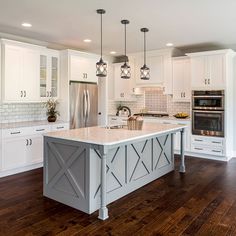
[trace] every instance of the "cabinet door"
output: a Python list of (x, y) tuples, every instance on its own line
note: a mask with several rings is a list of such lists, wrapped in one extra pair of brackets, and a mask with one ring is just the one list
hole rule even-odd
[(49, 93), (47, 80), (48, 76), (48, 62), (47, 55), (40, 55), (40, 96), (41, 98), (45, 98), (49, 97)]
[(58, 96), (59, 75), (59, 61), (58, 57), (54, 56), (53, 56), (50, 58), (51, 62), (51, 66), (50, 70), (51, 68), (50, 85), (50, 96), (51, 96), (55, 98), (59, 97)]
[(43, 161), (43, 136), (41, 135), (37, 135), (33, 136), (29, 136), (28, 139), (28, 143), (26, 151), (26, 162), (27, 164), (31, 164), (41, 162)]
[(21, 100), (23, 95), (23, 91), (21, 90), (20, 89), (20, 80), (22, 72), (22, 59), (23, 61), (22, 54), (22, 49), (19, 47), (15, 46), (5, 45), (4, 48), (3, 70), (4, 84), (4, 100), (7, 101), (16, 101)]
[(40, 79), (39, 73), (40, 63), (40, 56), (39, 51), (35, 50), (27, 49), (23, 49), (23, 57), (22, 76), (20, 82), (20, 86), (24, 93), (24, 97), (23, 95), (24, 100), (29, 101), (38, 101), (40, 97), (39, 95)]
[(163, 84), (164, 80), (164, 56), (162, 55), (158, 55), (156, 56), (147, 56), (147, 65), (150, 69), (150, 79), (146, 81), (147, 80), (141, 80), (140, 77), (140, 69), (143, 65), (143, 58), (140, 56), (135, 59), (136, 75), (136, 83), (139, 84)]
[(12, 169), (23, 166), (26, 164), (26, 148), (27, 142), (26, 138), (22, 137), (20, 138), (12, 138), (6, 139), (8, 138), (3, 139), (2, 148), (2, 152), (3, 156), (2, 157), (2, 169), (5, 170)]
[(206, 86), (207, 82), (207, 60), (206, 56), (200, 56), (196, 57), (192, 57), (191, 60), (191, 83), (193, 88), (201, 88)]
[(89, 82), (97, 82), (96, 71), (96, 60), (93, 58), (82, 57), (73, 55), (71, 55), (70, 62), (71, 63), (70, 68), (70, 80), (76, 81)]
[(184, 96), (184, 101), (190, 102), (191, 100), (191, 78), (190, 63), (190, 59), (185, 59), (183, 63), (183, 72), (184, 70), (183, 79), (183, 87), (184, 89), (183, 88)]
[(184, 69), (185, 71), (184, 64), (183, 60), (174, 60), (173, 63), (173, 99), (178, 101), (183, 99), (184, 85), (184, 78), (185, 74)]
[(132, 84), (133, 77), (131, 73), (131, 79), (122, 79), (121, 76), (121, 68), (120, 68), (123, 63), (117, 63), (115, 64), (114, 65), (113, 71), (114, 73), (114, 86), (115, 100), (119, 100), (119, 101), (132, 99), (132, 95), (133, 93), (132, 91), (133, 87), (133, 82)]
[(225, 56), (223, 55), (210, 55), (212, 56), (208, 56), (208, 71), (209, 69), (208, 83), (210, 86), (224, 88), (225, 86)]

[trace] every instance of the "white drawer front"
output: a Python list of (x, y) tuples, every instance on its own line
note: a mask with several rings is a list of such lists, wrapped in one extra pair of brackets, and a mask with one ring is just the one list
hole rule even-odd
[(211, 147), (205, 146), (196, 145), (192, 145), (192, 151), (198, 153), (206, 154), (209, 155), (220, 156), (224, 156), (224, 149), (220, 148)]
[(196, 144), (209, 146), (212, 147), (219, 147), (223, 148), (224, 146), (224, 139), (220, 138), (203, 137), (200, 137), (192, 136), (192, 143)]
[(51, 126), (51, 131), (67, 130), (69, 129), (69, 124), (67, 123), (64, 123), (60, 124), (56, 124)]
[(3, 129), (2, 132), (2, 137), (5, 138), (11, 138), (18, 137), (31, 134), (32, 132), (32, 128), (30, 127), (24, 127), (22, 128)]

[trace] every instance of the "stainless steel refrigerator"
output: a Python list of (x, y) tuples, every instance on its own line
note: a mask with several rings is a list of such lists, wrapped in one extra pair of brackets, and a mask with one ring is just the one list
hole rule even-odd
[(72, 82), (71, 80), (70, 85), (70, 128), (72, 129), (86, 127), (96, 126), (98, 123), (98, 85), (94, 83)]

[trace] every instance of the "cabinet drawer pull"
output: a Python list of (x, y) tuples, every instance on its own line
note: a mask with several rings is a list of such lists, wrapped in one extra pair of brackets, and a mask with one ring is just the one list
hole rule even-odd
[(219, 144), (221, 144), (221, 142), (217, 141), (212, 141), (212, 143)]
[(22, 133), (19, 131), (16, 132), (11, 132), (11, 135), (18, 134)]
[(65, 127), (63, 126), (60, 126), (56, 127), (56, 129), (63, 129)]
[(23, 97), (23, 91), (20, 91), (20, 97)]
[(44, 129), (36, 129), (37, 132), (46, 130)]
[(32, 139), (30, 139), (30, 141), (29, 145), (32, 145)]
[(50, 97), (52, 97), (52, 92), (50, 90), (49, 95), (50, 93)]
[(163, 122), (163, 124), (172, 124), (169, 122)]
[(30, 145), (29, 144), (29, 140), (27, 138), (26, 140), (26, 146)]
[(221, 152), (220, 150), (212, 150), (212, 152), (218, 153), (222, 153)]
[(176, 124), (180, 125), (184, 125), (186, 124), (178, 123)]
[(117, 118), (111, 118), (111, 120), (117, 120)]
[(208, 84), (210, 84), (210, 79), (208, 79)]
[(24, 91), (24, 97), (26, 97), (26, 91)]
[(204, 150), (201, 148), (193, 148), (196, 150)]
[(194, 141), (197, 141), (202, 142), (204, 140), (198, 139), (194, 139)]

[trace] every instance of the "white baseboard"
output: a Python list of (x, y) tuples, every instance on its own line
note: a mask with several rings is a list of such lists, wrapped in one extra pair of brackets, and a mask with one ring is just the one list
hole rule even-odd
[(1, 171), (0, 174), (0, 178), (3, 177), (16, 174), (19, 173), (31, 170), (42, 167), (43, 165), (43, 164), (41, 161), (40, 163), (36, 163), (31, 165), (18, 168), (17, 168), (10, 170)]

